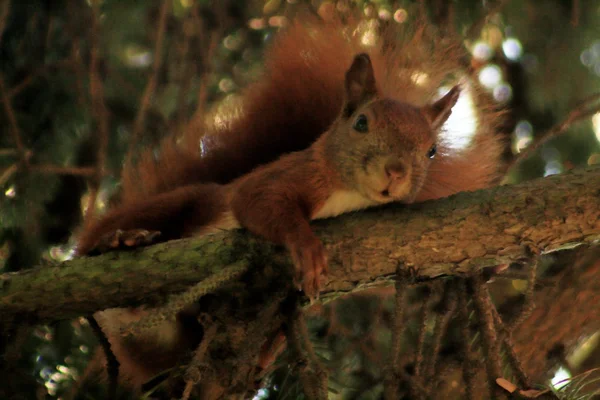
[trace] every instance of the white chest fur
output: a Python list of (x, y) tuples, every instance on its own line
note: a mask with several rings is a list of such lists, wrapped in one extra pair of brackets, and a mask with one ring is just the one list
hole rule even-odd
[[(341, 214), (362, 209), (380, 204), (373, 200), (367, 198), (355, 191), (345, 190), (338, 190), (332, 194), (316, 212), (312, 216), (311, 220), (333, 217), (337, 216)], [(233, 215), (231, 210), (222, 214), (219, 219), (208, 226), (200, 228), (195, 234), (200, 235), (204, 235), (239, 228), (240, 224)]]
[(333, 193), (317, 211), (313, 214), (312, 219), (320, 219), (337, 216), (344, 213), (362, 209), (379, 204), (375, 201), (367, 198), (355, 191), (344, 190), (340, 190)]

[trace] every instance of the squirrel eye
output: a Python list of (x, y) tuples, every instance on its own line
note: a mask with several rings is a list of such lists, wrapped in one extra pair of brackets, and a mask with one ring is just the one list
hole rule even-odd
[(431, 159), (433, 159), (437, 151), (437, 146), (435, 143), (429, 150), (427, 154), (427, 157)]
[(357, 131), (362, 133), (366, 133), (368, 130), (368, 122), (367, 118), (364, 114), (360, 114), (356, 119), (353, 125), (353, 129)]

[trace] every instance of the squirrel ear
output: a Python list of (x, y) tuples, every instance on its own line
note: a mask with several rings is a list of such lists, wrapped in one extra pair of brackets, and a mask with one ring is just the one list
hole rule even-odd
[(434, 130), (439, 129), (451, 114), (452, 108), (456, 103), (460, 93), (460, 89), (458, 85), (456, 85), (446, 94), (441, 98), (432, 104), (423, 107), (422, 111)]
[(365, 53), (356, 55), (351, 66), (345, 76), (345, 92), (346, 98), (343, 113), (345, 117), (349, 117), (361, 104), (377, 95), (374, 73), (370, 57)]

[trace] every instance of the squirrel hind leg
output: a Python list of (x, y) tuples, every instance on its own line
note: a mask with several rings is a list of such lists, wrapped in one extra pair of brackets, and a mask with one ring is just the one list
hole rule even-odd
[(127, 202), (114, 209), (84, 229), (79, 236), (76, 251), (78, 255), (84, 255), (105, 250), (151, 244), (192, 235), (222, 219), (227, 210), (226, 195), (226, 187), (218, 184), (197, 184), (182, 187), (143, 199)]

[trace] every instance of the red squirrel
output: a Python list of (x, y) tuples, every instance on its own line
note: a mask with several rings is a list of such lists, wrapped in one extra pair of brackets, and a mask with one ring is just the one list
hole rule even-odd
[[(115, 232), (141, 229), (160, 232), (162, 240), (205, 234), (217, 229), (247, 228), (251, 232), (288, 248), (296, 268), (298, 281), (308, 296), (319, 294), (321, 276), (327, 273), (326, 255), (322, 244), (310, 227), (310, 221), (393, 201), (408, 203), (443, 197), (462, 191), (487, 187), (497, 180), (503, 146), (493, 132), (500, 115), (471, 82), (468, 89), (478, 110), (476, 132), (468, 147), (457, 150), (450, 146), (443, 127), (459, 97), (458, 78), (469, 79), (469, 72), (461, 65), (464, 55), (459, 41), (438, 36), (421, 27), (412, 32), (398, 24), (390, 24), (378, 30), (366, 22), (318, 21), (314, 19), (300, 19), (279, 34), (267, 52), (264, 76), (242, 93), (242, 107), (232, 119), (217, 115), (213, 126), (207, 127), (200, 140), (202, 146), (184, 150), (166, 142), (158, 161), (147, 155), (136, 167), (126, 166), (123, 175), (122, 202), (84, 230), (78, 238), (77, 254), (84, 255), (95, 249), (108, 236), (118, 248), (121, 240)], [(434, 100), (441, 86), (452, 81), (456, 84), (441, 98)], [(158, 371), (137, 371), (139, 383)], [(108, 320), (102, 325), (110, 331), (115, 329)], [(111, 319), (117, 326), (119, 317)]]

